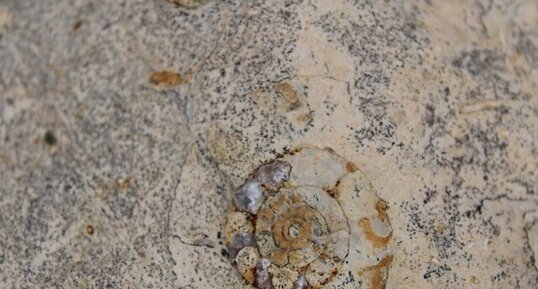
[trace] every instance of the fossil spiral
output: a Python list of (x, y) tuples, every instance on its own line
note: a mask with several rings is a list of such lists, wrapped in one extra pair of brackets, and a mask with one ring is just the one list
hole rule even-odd
[(392, 259), (390, 247), (392, 231), (386, 210), (386, 203), (378, 197), (371, 184), (358, 168), (329, 149), (307, 147), (295, 150), (257, 168), (248, 178), (243, 185), (234, 192), (232, 208), (228, 216), (225, 232), (226, 244), (238, 271), (249, 285), (262, 289), (345, 288), (383, 288)]

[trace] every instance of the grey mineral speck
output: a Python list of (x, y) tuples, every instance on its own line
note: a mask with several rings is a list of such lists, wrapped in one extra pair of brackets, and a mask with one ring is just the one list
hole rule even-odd
[(242, 187), (238, 189), (234, 195), (234, 203), (238, 209), (252, 214), (256, 214), (262, 204), (263, 192), (262, 188), (258, 182), (248, 180)]
[(249, 246), (254, 246), (256, 245), (256, 241), (254, 235), (249, 233), (236, 233), (238, 234), (234, 235), (232, 244), (230, 248), (227, 248), (230, 250), (230, 254), (232, 258), (235, 258), (238, 252), (242, 249)]
[(255, 178), (264, 186), (272, 190), (277, 190), (284, 182), (288, 180), (291, 170), (291, 165), (284, 161), (280, 160), (276, 160), (269, 163), (263, 165), (258, 168), (255, 174)]
[(271, 277), (268, 271), (269, 268), (271, 264), (270, 260), (265, 258), (261, 258), (256, 265), (256, 286), (261, 289), (273, 289), (273, 287)]
[(298, 279), (295, 283), (293, 289), (306, 289), (308, 288), (308, 284), (304, 275), (300, 275)]

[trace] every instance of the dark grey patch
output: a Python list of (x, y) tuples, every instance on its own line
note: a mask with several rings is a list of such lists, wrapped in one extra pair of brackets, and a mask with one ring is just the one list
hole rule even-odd
[(524, 56), (526, 60), (532, 68), (538, 69), (538, 48), (536, 44), (523, 34), (519, 37), (517, 44), (517, 48), (521, 51)]
[(250, 246), (254, 247), (257, 246), (255, 237), (251, 234), (242, 232), (235, 235), (234, 234), (233, 240), (228, 252), (231, 257), (234, 258), (236, 257), (240, 250), (246, 247)]
[(434, 125), (435, 121), (435, 107), (429, 104), (425, 106), (426, 112), (425, 110), (424, 122), (430, 127), (432, 127)]
[(55, 145), (57, 143), (57, 139), (53, 132), (49, 131), (46, 131), (44, 135), (44, 139), (45, 143), (51, 146)]
[(252, 214), (256, 214), (262, 204), (263, 196), (263, 190), (259, 183), (252, 180), (248, 180), (245, 184), (236, 191), (234, 195), (234, 203), (237, 208), (242, 211), (248, 212)]
[(424, 272), (423, 278), (427, 280), (433, 277), (439, 278), (447, 272), (451, 271), (451, 270), (447, 265), (443, 265), (439, 266), (438, 265), (430, 264), (427, 270), (425, 274)]
[(270, 264), (271, 266), (271, 261), (265, 258), (261, 258), (256, 265), (256, 280), (255, 284), (257, 288), (264, 289), (273, 289), (273, 285), (272, 282), (271, 277), (268, 271)]
[(452, 61), (452, 63), (455, 67), (466, 70), (472, 75), (476, 77), (480, 76), (485, 77), (490, 77), (504, 70), (505, 64), (504, 55), (498, 52), (493, 50), (481, 49), (474, 49), (474, 50), (462, 52), (459, 56)]
[(114, 215), (116, 219), (129, 219), (133, 217), (133, 212), (137, 204), (133, 196), (128, 196), (124, 192), (114, 191), (107, 195), (106, 202), (110, 208)]

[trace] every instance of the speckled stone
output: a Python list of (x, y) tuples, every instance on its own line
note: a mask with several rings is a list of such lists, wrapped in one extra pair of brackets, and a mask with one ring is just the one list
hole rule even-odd
[(357, 166), (369, 180), (384, 204), (393, 232), (393, 250), (385, 288), (538, 288), (538, 176), (538, 2), (531, 0), (411, 0), (407, 1), (303, 0), (240, 1), (236, 0), (39, 0), (1, 0), (0, 5), (0, 288), (250, 288), (234, 267), (226, 247), (224, 229), (233, 194), (254, 169), (298, 146), (328, 147)]

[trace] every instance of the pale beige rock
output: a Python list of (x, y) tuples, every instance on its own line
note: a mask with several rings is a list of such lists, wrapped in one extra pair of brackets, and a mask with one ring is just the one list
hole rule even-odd
[(289, 269), (285, 268), (279, 268), (275, 266), (270, 266), (269, 271), (272, 276), (272, 282), (275, 289), (293, 289), (294, 284), (296, 279), (298, 279), (299, 275), (298, 273)]
[(237, 266), (238, 271), (240, 272), (242, 276), (246, 279), (249, 284), (254, 284), (256, 279), (255, 272), (256, 265), (260, 258), (257, 248), (251, 247), (245, 247), (239, 251), (235, 259)]
[(253, 233), (254, 229), (251, 222), (248, 219), (249, 217), (248, 213), (240, 212), (235, 212), (228, 214), (225, 234), (225, 239), (227, 246), (232, 246), (234, 238), (237, 234), (244, 233), (249, 234)]
[(329, 189), (339, 179), (346, 173), (346, 162), (338, 156), (327, 150), (323, 150), (306, 147), (295, 153), (286, 156), (282, 159), (291, 164), (292, 169), (289, 181), (289, 185), (294, 187), (307, 186), (311, 186)]

